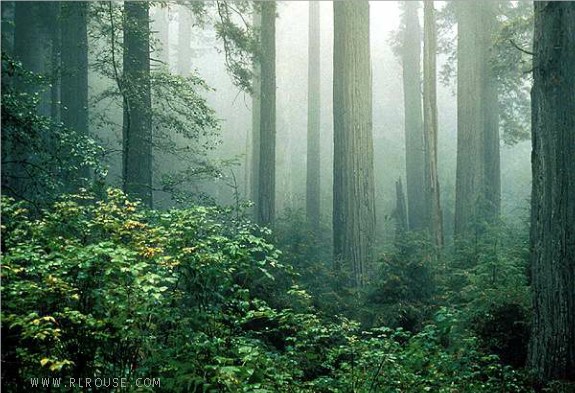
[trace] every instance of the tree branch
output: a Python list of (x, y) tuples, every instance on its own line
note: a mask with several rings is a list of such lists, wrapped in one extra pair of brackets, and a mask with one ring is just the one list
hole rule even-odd
[(512, 39), (509, 39), (509, 41), (512, 45), (514, 47), (518, 50), (524, 53), (529, 55), (534, 56), (534, 53), (526, 50), (517, 45)]

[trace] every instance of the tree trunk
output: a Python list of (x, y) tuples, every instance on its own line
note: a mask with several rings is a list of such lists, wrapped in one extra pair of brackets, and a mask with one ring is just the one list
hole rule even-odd
[(179, 5), (178, 12), (178, 40), (177, 47), (178, 49), (176, 67), (178, 75), (188, 76), (191, 72), (192, 63), (191, 62), (192, 55), (190, 46), (191, 44), (192, 22), (189, 14), (189, 10), (183, 5)]
[(421, 86), (421, 31), (417, 12), (419, 1), (405, 1), (405, 26), (402, 52), (405, 125), (406, 155), (406, 181), (408, 212), (409, 230), (422, 230), (426, 228), (427, 217), (425, 196), (423, 192), (425, 188), (425, 175), (424, 171), (425, 165)]
[(61, 79), (61, 117), (64, 125), (84, 135), (88, 135), (88, 38), (87, 33), (88, 11), (88, 2), (62, 2), (62, 51), (61, 62), (62, 66)]
[[(51, 60), (51, 45), (46, 45), (52, 38), (49, 30), (44, 22), (44, 18), (50, 11), (50, 4), (41, 2), (23, 2), (17, 1), (14, 5), (13, 57), (21, 63), (23, 68), (28, 71), (45, 76), (49, 76)], [(27, 198), (37, 191), (31, 189), (31, 178), (26, 167), (35, 158), (29, 154), (29, 147), (25, 141), (15, 138), (8, 140), (2, 132), (3, 157), (2, 174), (2, 186), (7, 193), (16, 198)], [(49, 90), (43, 86), (43, 90), (37, 86), (16, 81), (14, 87), (21, 92), (31, 95), (39, 94), (38, 114), (49, 117), (51, 113), (50, 109), (51, 95)], [(43, 136), (49, 142), (51, 135), (47, 134)]]
[[(29, 71), (46, 76), (50, 76), (52, 56), (51, 55), (51, 43), (52, 37), (51, 30), (46, 23), (47, 15), (52, 14), (52, 5), (48, 2), (35, 1), (23, 2), (17, 1), (15, 8), (15, 18), (14, 53), (15, 57), (22, 62), (22, 66)], [(40, 114), (50, 118), (50, 112), (51, 93), (47, 88), (40, 95), (38, 109)], [(28, 92), (33, 93), (39, 90), (37, 87), (24, 87)]]
[(437, 145), (438, 131), (436, 85), (436, 31), (433, 0), (424, 0), (424, 86), (423, 91), (424, 113), (424, 136), (425, 158), (425, 192), (427, 221), (427, 225), (432, 242), (437, 247), (443, 246), (443, 236), (442, 213), (440, 203), (440, 194), (437, 164)]
[(49, 13), (44, 16), (45, 24), (48, 27), (50, 35), (50, 48), (51, 52), (50, 67), (50, 75), (51, 79), (50, 92), (50, 118), (56, 123), (61, 122), (60, 104), (61, 100), (61, 39), (62, 27), (61, 2), (49, 2)]
[(396, 181), (396, 208), (395, 213), (396, 225), (395, 242), (399, 249), (405, 241), (405, 237), (408, 227), (407, 213), (405, 201), (405, 197), (403, 189), (401, 178)]
[[(489, 62), (487, 62), (485, 73), (486, 77), (484, 89), (485, 99), (484, 115), (485, 117), (484, 155), (485, 167), (485, 210), (487, 222), (493, 224), (497, 222), (500, 216), (501, 206), (501, 184), (500, 153), (499, 110), (497, 78), (494, 71)], [(497, 2), (493, 1), (484, 2), (485, 11), (484, 28), (488, 34), (485, 52), (488, 53), (487, 59), (491, 59), (493, 55), (492, 51), (493, 46), (492, 42), (494, 33), (496, 29), (497, 17)]]
[(493, 212), (499, 210), (500, 183), (499, 178), (499, 136), (497, 115), (494, 111), (497, 104), (497, 95), (489, 60), (493, 26), (496, 20), (493, 2), (458, 2), (456, 6), (458, 23), (458, 126), (455, 225), (455, 237), (463, 240), (473, 233), (478, 233), (480, 221), (493, 222), (495, 218)]
[(141, 199), (145, 206), (152, 207), (152, 138), (151, 115), (150, 68), (150, 55), (149, 4), (145, 2), (124, 2), (124, 54), (122, 83), (124, 88), (125, 100), (123, 123), (123, 179), (124, 191), (134, 197)]
[(534, 315), (528, 362), (541, 382), (557, 379), (575, 380), (575, 164), (575, 33), (575, 2), (535, 2), (534, 67), (534, 82), (532, 90), (532, 164), (533, 178), (531, 223), (532, 281)]
[[(254, 77), (253, 81), (252, 104), (251, 156), (250, 187), (250, 197), (252, 201), (257, 202), (259, 195), (260, 147), (260, 112), (261, 76), (260, 61), (255, 59), (253, 66)], [(253, 27), (257, 30), (261, 29), (261, 12), (256, 9), (253, 15)], [(257, 212), (257, 206), (254, 207), (254, 216), (257, 222), (258, 213)], [(261, 41), (261, 34), (259, 34), (260, 38)]]
[(259, 185), (257, 205), (258, 215), (258, 223), (264, 225), (272, 225), (275, 217), (275, 168), (276, 122), (276, 108), (275, 47), (275, 31), (276, 3), (272, 1), (261, 2), (262, 13), (261, 18), (261, 59), (260, 63), (261, 69), (260, 112), (260, 140)]
[(320, 13), (318, 1), (313, 1), (309, 3), (309, 29), (308, 64), (308, 116), (307, 149), (307, 167), (306, 190), (306, 209), (308, 221), (316, 233), (319, 228), (320, 218)]
[(373, 155), (372, 128), (372, 96), (369, 37), (369, 1), (336, 1), (334, 5), (334, 83), (333, 87), (334, 149), (333, 220), (335, 266), (337, 271), (343, 266), (349, 267), (353, 275), (353, 285), (358, 287), (364, 284), (371, 260), (375, 226)]

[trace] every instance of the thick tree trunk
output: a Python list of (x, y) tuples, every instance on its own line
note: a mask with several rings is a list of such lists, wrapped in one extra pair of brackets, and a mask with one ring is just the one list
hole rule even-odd
[(49, 14), (44, 16), (45, 23), (49, 30), (50, 36), (50, 47), (51, 51), (50, 68), (51, 85), (50, 88), (50, 117), (55, 123), (59, 123), (61, 120), (61, 115), (60, 111), (61, 107), (60, 103), (61, 99), (61, 57), (62, 25), (61, 6), (61, 2), (50, 2), (49, 10)]
[[(48, 15), (52, 15), (52, 5), (48, 2), (35, 1), (23, 2), (17, 1), (15, 8), (15, 18), (14, 53), (16, 59), (21, 61), (24, 68), (29, 71), (46, 76), (50, 76), (52, 56), (51, 55), (51, 44), (52, 36), (50, 27), (45, 23)], [(51, 95), (49, 89), (45, 89), (40, 96), (40, 102), (38, 109), (40, 114), (49, 117), (50, 115), (50, 109)], [(24, 87), (31, 93), (39, 91), (34, 87)]]
[(149, 4), (145, 2), (134, 2), (130, 1), (124, 3), (124, 46), (123, 77), (122, 81), (125, 97), (125, 102), (123, 124), (123, 179), (124, 191), (134, 197), (141, 199), (144, 205), (150, 207), (152, 206), (152, 138), (151, 115), (150, 68), (150, 53)]
[[(62, 122), (67, 127), (83, 135), (89, 135), (88, 114), (88, 38), (87, 34), (88, 12), (89, 3), (80, 1), (76, 2), (62, 2), (61, 13), (62, 17), (61, 66), (61, 102), (60, 109)], [(79, 176), (87, 180), (90, 171), (86, 168)]]
[(425, 230), (427, 221), (426, 204), (424, 192), (425, 186), (425, 175), (424, 171), (425, 165), (421, 85), (421, 30), (417, 13), (419, 1), (405, 1), (405, 27), (402, 52), (405, 123), (406, 157), (406, 182), (409, 229), (414, 230)]
[(497, 95), (489, 60), (493, 26), (495, 22), (494, 2), (458, 2), (456, 5), (458, 24), (458, 126), (456, 189), (455, 224), (455, 237), (463, 240), (473, 233), (477, 233), (479, 221), (493, 222), (500, 206), (499, 155), (499, 136), (497, 115), (495, 111), (497, 103)]
[(369, 271), (369, 265), (372, 258), (375, 224), (372, 122), (372, 96), (369, 37), (369, 1), (336, 1), (334, 5), (334, 78), (333, 95), (334, 109), (334, 170), (333, 203), (334, 256), (336, 270), (343, 266), (349, 267), (353, 274), (353, 286), (362, 286)]
[(307, 160), (306, 197), (306, 209), (308, 221), (315, 231), (319, 230), (320, 216), (320, 13), (318, 1), (313, 1), (309, 3), (309, 31), (308, 64), (308, 105)]
[[(20, 61), (24, 69), (45, 76), (49, 76), (51, 67), (51, 45), (45, 42), (52, 42), (50, 31), (45, 24), (45, 18), (50, 12), (50, 3), (38, 2), (23, 2), (17, 1), (14, 5), (13, 55), (16, 60)], [(32, 179), (28, 172), (28, 166), (34, 158), (28, 154), (29, 149), (26, 140), (16, 137), (9, 140), (2, 135), (2, 149), (5, 153), (2, 158), (2, 186), (5, 192), (17, 198), (27, 198), (37, 191), (31, 189)], [(43, 86), (43, 91), (37, 86), (16, 81), (15, 88), (31, 96), (40, 93), (38, 109), (38, 114), (49, 117), (51, 113), (50, 109), (51, 95), (48, 88)], [(51, 135), (45, 135), (48, 144)], [(7, 28), (2, 26), (3, 30)]]
[[(485, 176), (485, 210), (487, 222), (493, 225), (499, 219), (501, 207), (501, 182), (500, 153), (499, 110), (497, 78), (493, 69), (488, 62), (486, 69), (485, 68), (486, 78), (484, 88), (484, 99), (485, 105), (484, 109), (485, 125), (484, 146)], [(484, 24), (484, 28), (487, 32), (487, 46), (485, 50), (488, 54), (488, 59), (491, 59), (493, 55), (493, 46), (492, 42), (497, 22), (497, 2), (493, 1), (484, 2), (485, 11)]]
[(436, 85), (436, 31), (433, 0), (424, 0), (424, 86), (423, 91), (424, 113), (425, 178), (425, 196), (426, 202), (427, 224), (431, 240), (436, 247), (441, 247), (443, 244), (443, 231), (442, 214), (440, 202), (440, 194), (437, 164), (437, 145), (438, 131)]
[(261, 69), (260, 114), (260, 140), (259, 185), (257, 205), (258, 215), (258, 223), (265, 225), (273, 224), (275, 217), (275, 167), (276, 133), (276, 105), (275, 50), (275, 31), (276, 3), (272, 1), (266, 1), (261, 4), (262, 11), (261, 20), (261, 42), (262, 54), (260, 63)]
[(84, 135), (88, 135), (88, 55), (87, 16), (89, 3), (79, 1), (77, 2), (62, 2), (62, 51), (61, 62), (62, 66), (61, 77), (61, 117), (64, 125)]
[(532, 281), (534, 316), (528, 362), (541, 382), (557, 379), (575, 380), (575, 153), (575, 2), (535, 2), (534, 71), (534, 84), (532, 90), (532, 140), (533, 144), (532, 161), (533, 178), (531, 223)]

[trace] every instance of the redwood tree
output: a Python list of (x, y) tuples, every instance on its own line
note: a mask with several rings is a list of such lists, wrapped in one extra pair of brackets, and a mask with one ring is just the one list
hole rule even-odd
[(313, 0), (309, 5), (308, 72), (308, 107), (307, 160), (306, 197), (306, 209), (308, 221), (315, 230), (319, 228), (320, 214), (320, 21), (319, 2)]
[(458, 239), (466, 239), (470, 233), (478, 230), (476, 224), (480, 221), (494, 222), (498, 215), (500, 202), (499, 135), (497, 108), (497, 93), (490, 61), (492, 49), (492, 34), (496, 21), (495, 2), (489, 1), (476, 2), (462, 1), (456, 3), (458, 27), (457, 60), (457, 74), (458, 120), (455, 223), (455, 234)]
[(276, 134), (276, 91), (275, 68), (275, 31), (276, 5), (274, 1), (263, 1), (261, 5), (261, 53), (260, 66), (261, 74), (260, 97), (260, 144), (257, 209), (258, 215), (258, 223), (266, 225), (273, 224), (275, 216), (275, 156)]
[(372, 124), (372, 96), (369, 33), (369, 1), (335, 1), (334, 6), (334, 76), (333, 80), (334, 152), (333, 215), (334, 249), (334, 257), (337, 269), (344, 266), (352, 271), (352, 285), (362, 286), (368, 273), (374, 239), (375, 219), (373, 157)]
[(436, 78), (436, 31), (433, 0), (424, 0), (424, 81), (423, 92), (424, 114), (424, 140), (425, 162), (425, 202), (426, 224), (432, 243), (439, 248), (443, 243), (443, 231), (442, 214), (440, 202), (440, 196), (437, 155), (438, 122), (437, 115)]
[(534, 314), (528, 362), (539, 380), (543, 382), (553, 379), (575, 380), (575, 153), (575, 2), (535, 2), (535, 22), (532, 103), (532, 163), (533, 185), (532, 191), (531, 242), (532, 283)]
[(128, 1), (124, 3), (124, 44), (123, 75), (122, 80), (124, 99), (123, 134), (123, 186), (125, 192), (140, 199), (148, 207), (152, 207), (152, 136), (151, 113), (150, 62), (150, 45), (149, 6), (148, 2)]
[(406, 153), (406, 175), (407, 205), (409, 229), (414, 230), (422, 230), (426, 228), (427, 218), (425, 196), (423, 191), (425, 187), (425, 174), (424, 169), (425, 165), (421, 85), (421, 29), (418, 14), (419, 1), (405, 1), (404, 25), (401, 55), (403, 74), (403, 82)]

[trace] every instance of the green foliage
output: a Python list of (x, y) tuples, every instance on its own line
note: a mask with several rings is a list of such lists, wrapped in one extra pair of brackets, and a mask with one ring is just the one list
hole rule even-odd
[(461, 336), (456, 347), (444, 344), (453, 336), (452, 330), (456, 324), (455, 316), (446, 310), (442, 310), (436, 315), (434, 324), (428, 325), (418, 334), (411, 334), (399, 329), (380, 328), (362, 332), (352, 325), (340, 324), (335, 332), (328, 329), (323, 335), (328, 337), (333, 343), (322, 357), (325, 374), (305, 383), (306, 391), (321, 392), (339, 392), (343, 391), (368, 392), (484, 392), (492, 391), (521, 392), (530, 391), (526, 386), (524, 377), (510, 368), (499, 366), (496, 356), (486, 356), (480, 352), (474, 338), (467, 336)]
[(377, 276), (368, 291), (368, 306), (372, 315), (370, 325), (384, 325), (390, 327), (401, 327), (409, 331), (414, 331), (422, 328), (422, 323), (428, 319), (435, 300), (434, 275), (434, 268), (437, 253), (424, 234), (409, 232), (398, 239), (394, 249), (388, 253), (383, 253), (380, 258)]
[(529, 243), (527, 225), (515, 227), (501, 222), (491, 226), (481, 225), (475, 238), (457, 242), (457, 249), (452, 261), (448, 263), (450, 271), (441, 276), (448, 303), (458, 304), (464, 312), (464, 323), (480, 338), (480, 342), (486, 351), (498, 354), (505, 363), (518, 367), (524, 366), (530, 329), (531, 305), (528, 278)]
[(87, 194), (63, 199), (37, 219), (31, 219), (23, 204), (5, 198), (2, 203), (3, 279), (2, 337), (5, 341), (3, 356), (11, 361), (12, 375), (23, 383), (27, 378), (45, 375), (80, 376), (112, 375), (122, 377), (159, 375), (174, 386), (180, 386), (181, 378), (203, 380), (204, 373), (214, 368), (209, 375), (219, 379), (218, 357), (210, 358), (209, 353), (231, 357), (227, 343), (249, 311), (269, 310), (264, 301), (252, 299), (252, 293), (274, 293), (274, 272), (283, 268), (277, 261), (278, 253), (271, 245), (252, 234), (253, 228), (230, 219), (225, 221), (225, 213), (216, 209), (200, 207), (163, 213), (142, 211), (118, 191), (110, 190), (105, 201), (97, 201)]
[(320, 223), (319, 228), (314, 228), (308, 221), (304, 211), (300, 209), (288, 209), (283, 211), (274, 224), (274, 236), (275, 242), (282, 251), (284, 263), (291, 265), (298, 274), (298, 283), (310, 293), (312, 304), (320, 311), (328, 315), (334, 315), (340, 313), (351, 316), (353, 310), (357, 310), (357, 294), (350, 288), (345, 288), (337, 283), (345, 281), (344, 273), (336, 274), (333, 269), (332, 256), (332, 235), (329, 227), (324, 223)]
[(12, 392), (34, 377), (90, 377), (161, 378), (161, 391), (304, 392), (410, 392), (433, 391), (442, 392), (527, 391), (521, 375), (480, 351), (479, 341), (462, 329), (459, 315), (442, 308), (431, 323), (415, 335), (400, 329), (380, 328), (362, 332), (358, 323), (342, 317), (325, 318), (311, 312), (309, 294), (293, 282), (294, 273), (279, 262), (281, 253), (261, 236), (270, 237), (269, 231), (259, 229), (230, 211), (199, 206), (163, 212), (143, 210), (117, 190), (110, 190), (102, 201), (87, 193), (63, 198), (37, 217), (31, 217), (25, 203), (6, 198), (2, 199), (2, 249), (3, 253), (2, 292), (3, 388)]
[(80, 186), (87, 179), (80, 179), (86, 168), (94, 170), (99, 177), (104, 173), (96, 161), (102, 153), (101, 148), (91, 139), (75, 130), (69, 129), (39, 113), (40, 93), (49, 86), (49, 81), (46, 76), (35, 74), (24, 69), (21, 63), (14, 60), (6, 53), (2, 51), (2, 95), (1, 106), (2, 128), (2, 186), (5, 192), (20, 198), (24, 198), (37, 204), (52, 200), (64, 190), (72, 190)]
[(241, 89), (253, 94), (253, 65), (260, 53), (259, 42), (259, 30), (252, 25), (248, 20), (252, 14), (259, 12), (255, 2), (243, 1), (216, 1), (216, 9), (218, 17), (214, 25), (218, 39), (222, 40), (226, 61), (226, 66), (233, 79), (234, 84)]
[[(160, 183), (158, 187), (177, 201), (185, 199), (194, 193), (191, 189), (190, 184), (204, 178), (214, 178), (218, 176), (219, 170), (214, 163), (208, 161), (205, 154), (219, 143), (218, 137), (220, 129), (219, 119), (202, 94), (211, 89), (199, 75), (180, 76), (169, 72), (168, 67), (164, 66), (152, 68), (149, 76), (152, 102), (152, 144), (157, 162), (172, 162), (165, 171), (163, 165), (155, 169), (155, 175)], [(115, 119), (120, 118), (124, 105), (124, 101), (133, 89), (127, 89), (132, 81), (122, 74), (123, 64), (123, 14), (121, 6), (110, 3), (95, 3), (91, 8), (91, 19), (90, 34), (96, 42), (92, 49), (94, 60), (90, 66), (105, 82), (103, 90), (93, 98), (93, 105), (98, 108), (93, 116), (95, 129), (116, 130), (119, 140), (122, 127)], [(202, 14), (201, 7), (194, 11)]]

